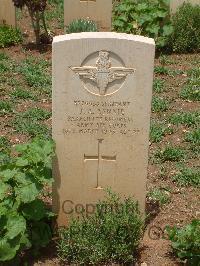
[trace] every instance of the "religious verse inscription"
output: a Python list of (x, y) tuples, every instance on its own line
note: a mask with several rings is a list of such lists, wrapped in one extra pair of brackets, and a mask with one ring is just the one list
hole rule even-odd
[(72, 115), (66, 114), (66, 128), (63, 129), (64, 134), (99, 134), (97, 133), (104, 134), (120, 134), (130, 136), (140, 131), (137, 128), (133, 129), (133, 122), (134, 118), (129, 115), (129, 110), (131, 102), (127, 101), (112, 101), (108, 102), (102, 101), (87, 101), (75, 100), (73, 104), (75, 105), (76, 109), (76, 113)]

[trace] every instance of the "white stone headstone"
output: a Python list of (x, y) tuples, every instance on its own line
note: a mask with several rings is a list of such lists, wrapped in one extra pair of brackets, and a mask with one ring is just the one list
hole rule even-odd
[(111, 31), (112, 8), (112, 0), (64, 0), (64, 25), (67, 26), (74, 20), (79, 18), (92, 20), (96, 22), (100, 31)]
[(95, 203), (105, 195), (104, 189), (110, 187), (122, 196), (134, 196), (138, 202), (143, 213), (145, 208), (146, 182), (148, 159), (149, 133), (155, 46), (154, 40), (146, 37), (115, 33), (103, 32), (99, 33), (89, 33), (71, 34), (55, 37), (53, 43), (53, 137), (56, 143), (56, 159), (54, 165), (54, 171), (55, 181), (53, 201), (54, 211), (58, 213), (58, 225), (66, 224), (71, 214), (76, 214), (78, 206), (87, 206)]
[(16, 25), (16, 14), (14, 5), (12, 1), (13, 0), (0, 0), (0, 24), (6, 24), (15, 27)]

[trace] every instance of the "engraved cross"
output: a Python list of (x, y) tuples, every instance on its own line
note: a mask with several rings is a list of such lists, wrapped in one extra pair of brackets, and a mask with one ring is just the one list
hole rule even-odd
[(84, 159), (85, 163), (87, 161), (96, 161), (98, 162), (97, 173), (97, 182), (96, 189), (102, 189), (102, 188), (99, 183), (99, 182), (101, 175), (102, 163), (103, 161), (114, 162), (116, 161), (116, 155), (112, 156), (109, 156), (101, 155), (101, 145), (103, 141), (103, 139), (98, 139), (98, 155), (93, 155), (95, 156), (89, 155), (85, 155), (84, 153)]

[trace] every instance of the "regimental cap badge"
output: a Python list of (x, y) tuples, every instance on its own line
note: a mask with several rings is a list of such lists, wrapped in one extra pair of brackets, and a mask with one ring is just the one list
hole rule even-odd
[(110, 84), (116, 80), (120, 80), (124, 79), (129, 75), (134, 73), (136, 69), (132, 68), (120, 67), (112, 67), (112, 64), (110, 58), (110, 53), (107, 51), (103, 51), (103, 50), (98, 52), (98, 57), (96, 62), (96, 66), (87, 66), (75, 67), (71, 67), (72, 71), (73, 71), (80, 76), (79, 77), (83, 80), (89, 80), (93, 82), (97, 88), (97, 89), (96, 93), (90, 92), (93, 94), (100, 96), (105, 96), (109, 95), (109, 84)]

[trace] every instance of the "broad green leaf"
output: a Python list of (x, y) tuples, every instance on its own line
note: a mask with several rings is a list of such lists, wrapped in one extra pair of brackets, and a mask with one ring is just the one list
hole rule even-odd
[(7, 229), (6, 238), (11, 239), (12, 239), (19, 235), (24, 233), (26, 229), (26, 221), (23, 216), (21, 216), (16, 214), (14, 215), (10, 215), (8, 218), (8, 219), (6, 227)]
[(27, 177), (25, 173), (21, 172), (18, 172), (15, 177), (16, 182), (19, 184), (28, 185), (26, 184), (30, 183), (30, 181)]
[(20, 157), (21, 158), (18, 158), (16, 162), (16, 166), (23, 167), (28, 165), (29, 163), (27, 159), (24, 159)]
[(42, 200), (36, 199), (36, 200), (28, 204), (24, 205), (22, 212), (25, 217), (30, 220), (38, 221), (45, 217), (47, 212), (45, 208), (45, 206)]
[(0, 178), (2, 178), (4, 182), (6, 182), (10, 180), (11, 179), (16, 175), (17, 171), (16, 169), (10, 170), (11, 169), (7, 169), (3, 171), (2, 170), (0, 174)]
[(11, 187), (7, 184), (0, 180), (0, 200), (3, 200), (6, 196), (7, 193)]
[(166, 25), (164, 26), (163, 27), (163, 35), (166, 36), (170, 36), (172, 34), (173, 30), (173, 26), (171, 25)]
[(0, 261), (6, 261), (10, 260), (14, 258), (19, 247), (19, 245), (14, 246), (16, 247), (11, 247), (11, 246), (7, 240), (5, 239), (0, 239)]
[(52, 237), (51, 229), (49, 225), (43, 222), (38, 222), (34, 224), (34, 227), (32, 227), (31, 235), (31, 239), (34, 246), (35, 245), (42, 247), (45, 247), (50, 241)]
[(15, 188), (15, 192), (19, 199), (24, 203), (28, 203), (32, 201), (37, 197), (39, 193), (39, 189), (37, 189), (36, 185), (34, 183), (30, 183), (30, 184), (18, 187)]

